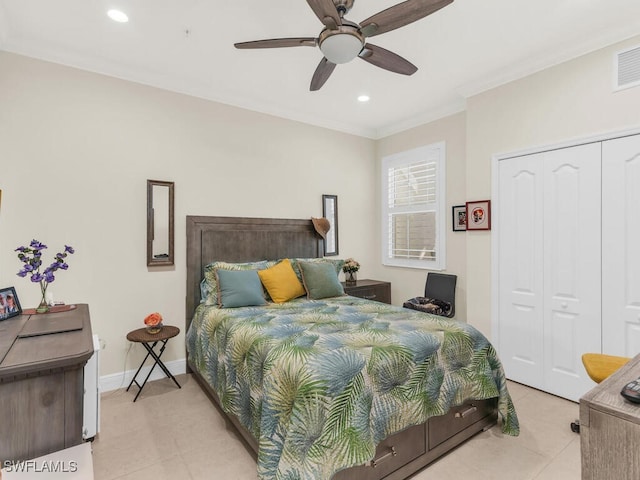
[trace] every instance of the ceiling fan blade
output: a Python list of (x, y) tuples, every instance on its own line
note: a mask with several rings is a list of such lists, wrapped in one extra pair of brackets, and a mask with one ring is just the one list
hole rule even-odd
[(372, 16), (360, 23), (361, 27), (361, 33), (366, 37), (382, 34), (409, 24), (427, 16), (452, 3), (455, 0), (408, 0), (396, 5), (395, 5)]
[(336, 30), (338, 26), (342, 25), (342, 20), (332, 0), (307, 0), (307, 2), (316, 15), (325, 26), (332, 30)]
[(402, 57), (381, 47), (367, 43), (365, 46), (359, 56), (364, 60), (374, 65), (392, 72), (407, 75), (411, 75), (417, 71), (417, 67)]
[(302, 46), (310, 46), (315, 47), (317, 44), (317, 39), (313, 37), (301, 37), (299, 38), (293, 38), (271, 39), (235, 43), (234, 46), (239, 49), (248, 49), (271, 48), (293, 47)]
[(325, 58), (323, 58), (316, 69), (312, 78), (310, 87), (310, 91), (317, 91), (323, 86), (335, 69), (336, 65)]

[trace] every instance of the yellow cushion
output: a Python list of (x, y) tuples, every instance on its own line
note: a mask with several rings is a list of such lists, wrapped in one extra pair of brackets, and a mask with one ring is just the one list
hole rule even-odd
[(612, 374), (628, 362), (631, 358), (601, 354), (587, 353), (582, 355), (582, 361), (589, 376), (593, 380), (597, 383), (601, 382)]
[(259, 270), (258, 274), (262, 283), (272, 299), (276, 303), (282, 303), (294, 298), (304, 295), (306, 292), (302, 284), (297, 277), (291, 265), (289, 259), (284, 259), (273, 267), (263, 270)]

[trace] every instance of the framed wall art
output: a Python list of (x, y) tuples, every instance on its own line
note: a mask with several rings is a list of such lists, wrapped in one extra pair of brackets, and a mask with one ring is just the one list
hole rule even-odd
[(467, 230), (491, 230), (491, 204), (490, 200), (483, 200), (481, 201), (466, 202), (466, 210)]
[(7, 288), (0, 289), (0, 320), (4, 320), (21, 314), (22, 310), (14, 287), (9, 287)]
[(329, 231), (326, 233), (325, 242), (325, 256), (334, 256), (338, 255), (338, 216), (337, 195), (322, 195), (323, 211), (323, 217), (329, 221), (330, 227)]
[(175, 186), (174, 182), (170, 181), (147, 180), (147, 266), (167, 266), (174, 265), (174, 192)]
[(452, 207), (452, 231), (466, 231), (467, 227), (467, 222), (466, 205), (458, 205)]

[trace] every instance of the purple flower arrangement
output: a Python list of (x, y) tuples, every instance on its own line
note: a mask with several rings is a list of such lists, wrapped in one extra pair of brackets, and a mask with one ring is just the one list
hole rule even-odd
[(41, 307), (46, 305), (45, 295), (48, 285), (55, 280), (55, 272), (59, 270), (68, 270), (68, 265), (65, 259), (70, 254), (75, 253), (73, 247), (65, 245), (64, 251), (56, 254), (52, 263), (41, 272), (42, 262), (42, 251), (48, 247), (37, 240), (32, 240), (28, 247), (23, 246), (19, 247), (14, 251), (18, 252), (18, 259), (23, 262), (24, 266), (16, 275), (23, 277), (30, 276), (31, 282), (40, 284), (42, 296)]

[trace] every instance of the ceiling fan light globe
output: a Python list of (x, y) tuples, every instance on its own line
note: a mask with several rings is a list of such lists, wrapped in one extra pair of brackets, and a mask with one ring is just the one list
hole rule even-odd
[(331, 62), (335, 64), (340, 64), (347, 63), (356, 58), (363, 48), (362, 40), (356, 36), (349, 33), (340, 33), (329, 36), (322, 41), (320, 48), (325, 57)]

